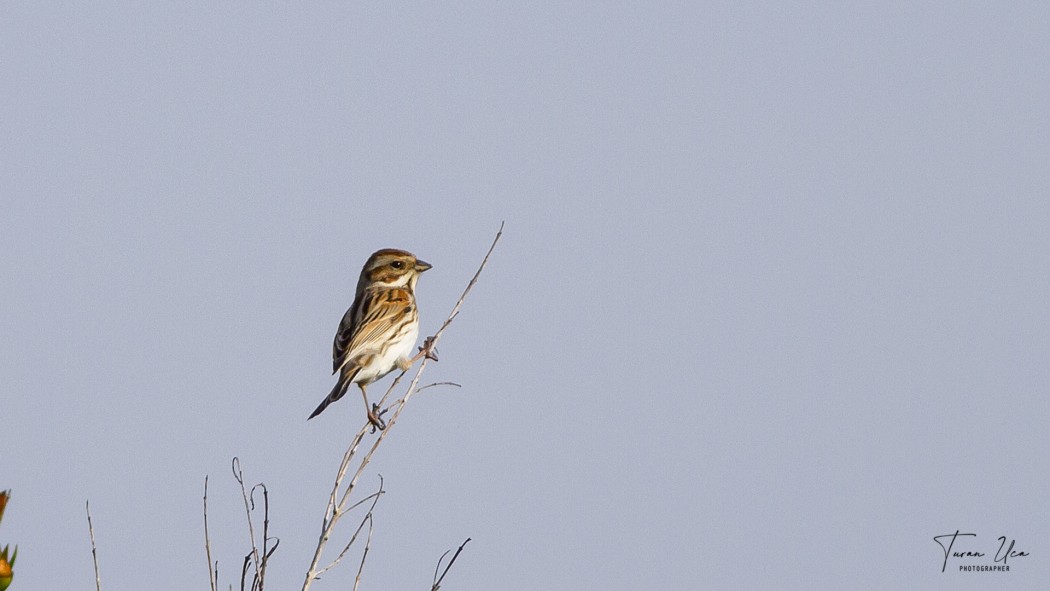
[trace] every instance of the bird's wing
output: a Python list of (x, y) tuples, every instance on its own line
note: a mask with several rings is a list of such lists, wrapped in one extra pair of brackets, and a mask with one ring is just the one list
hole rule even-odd
[[(352, 314), (354, 307), (347, 311), (335, 340), (334, 370), (337, 371), (349, 361), (368, 351), (377, 351), (382, 349), (384, 343), (392, 339), (398, 332), (401, 317), (412, 309), (412, 294), (406, 289), (397, 288), (378, 291), (367, 290), (362, 294), (362, 302), (354, 302), (361, 305), (361, 315)], [(358, 316), (357, 322), (350, 316)]]
[(348, 347), (356, 328), (356, 324), (355, 320), (358, 315), (357, 311), (362, 304), (363, 294), (358, 292), (351, 307), (347, 309), (341, 321), (334, 339), (333, 348), (333, 373), (337, 372), (344, 364)]

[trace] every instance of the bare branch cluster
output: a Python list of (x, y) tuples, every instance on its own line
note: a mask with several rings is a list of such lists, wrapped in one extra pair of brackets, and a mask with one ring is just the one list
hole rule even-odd
[[(234, 477), (240, 486), (245, 509), (250, 539), (251, 551), (244, 557), (241, 576), (241, 591), (245, 591), (247, 575), (250, 569), (254, 570), (250, 591), (263, 591), (265, 580), (266, 570), (269, 560), (279, 545), (280, 540), (269, 536), (268, 530), (269, 524), (269, 514), (268, 491), (264, 483), (259, 483), (253, 486), (250, 491), (246, 490), (243, 475), (240, 467), (239, 458), (234, 457), (232, 461), (232, 469)], [(263, 497), (263, 516), (262, 549), (260, 550), (257, 543), (252, 515), (255, 508), (254, 494), (257, 489), (261, 490)], [(270, 541), (274, 541), (274, 545), (270, 547)]]

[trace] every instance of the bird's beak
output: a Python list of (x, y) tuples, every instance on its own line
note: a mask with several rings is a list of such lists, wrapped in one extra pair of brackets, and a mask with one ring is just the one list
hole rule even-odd
[(415, 266), (415, 270), (420, 273), (432, 268), (432, 265), (426, 262), (418, 259)]

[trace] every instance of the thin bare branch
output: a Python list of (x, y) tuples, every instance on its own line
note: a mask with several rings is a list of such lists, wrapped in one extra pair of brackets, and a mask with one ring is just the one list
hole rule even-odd
[(91, 546), (95, 577), (96, 591), (101, 591), (100, 573), (97, 558), (97, 552), (89, 503), (89, 501), (86, 501), (86, 511), (89, 528), (89, 534)]
[[(264, 569), (256, 541), (252, 516), (252, 511), (254, 507), (254, 497), (246, 490), (238, 456), (234, 457), (231, 464), (233, 474), (241, 489), (250, 538), (251, 550), (246, 559), (250, 558), (255, 571), (253, 580), (252, 589), (254, 590), (262, 583)], [(243, 590), (248, 566), (246, 562), (242, 575), (242, 588)], [(266, 525), (264, 523), (264, 538)], [(253, 494), (256, 487), (252, 487)], [(268, 520), (268, 515), (263, 517)]]
[(501, 222), (500, 228), (490, 247), (477, 271), (468, 284), (449, 316), (433, 337), (433, 345), (435, 345), (440, 336), (458, 314), (463, 303), (466, 297), (477, 282), (492, 253), (502, 234), (505, 223)]
[(424, 386), (419, 387), (415, 392), (418, 393), (429, 388), (437, 386), (445, 386), (462, 387), (461, 384), (456, 383), (448, 381), (444, 382), (436, 382), (428, 384)]
[(445, 568), (439, 577), (437, 576), (437, 572), (444, 558), (451, 550), (447, 551), (441, 556), (435, 569), (435, 579), (434, 579), (431, 591), (438, 591), (441, 583), (456, 560), (468, 542), (470, 542), (472, 538), (467, 538), (458, 548)]
[(204, 493), (203, 500), (205, 548), (208, 563), (209, 579), (211, 591), (218, 591), (217, 583), (218, 575), (218, 566), (217, 562), (213, 563), (211, 554), (210, 543), (210, 539), (208, 525), (208, 476), (206, 476), (204, 486)]
[(245, 555), (242, 567), (242, 571), (240, 583), (240, 591), (245, 591), (246, 577), (249, 567), (251, 563), (252, 553), (250, 552)]
[(370, 548), (370, 544), (373, 530), (373, 521), (371, 513), (368, 514), (368, 532), (364, 549), (362, 555), (357, 574), (356, 575), (353, 591), (357, 591), (358, 590), (364, 565)]
[(264, 503), (263, 545), (261, 564), (259, 568), (259, 572), (257, 581), (253, 583), (253, 590), (262, 591), (264, 587), (266, 567), (268, 562), (269, 557), (276, 548), (276, 545), (273, 550), (268, 550), (268, 546), (270, 539), (268, 532), (269, 521), (268, 514), (269, 505), (268, 502), (268, 491), (265, 485), (261, 483), (254, 486), (251, 490), (250, 495), (252, 499), (252, 505), (254, 508), (254, 493), (257, 488), (261, 488), (263, 493)]

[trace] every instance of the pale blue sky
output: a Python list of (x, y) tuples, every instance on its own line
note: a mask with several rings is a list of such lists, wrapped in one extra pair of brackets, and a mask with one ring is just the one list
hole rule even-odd
[[(418, 284), (424, 335), (437, 330), (504, 219), (506, 235), (424, 379), (459, 381), (461, 389), (430, 390), (413, 400), (364, 481), (386, 480), (363, 589), (427, 589), (439, 554), (472, 537), (442, 589), (1031, 589), (1049, 586), (1050, 278), (1050, 11), (1044, 3), (846, 3), (678, 2), (521, 4), (502, 1), (463, 3), (5, 3), (0, 16), (0, 418), (0, 487), (13, 489), (0, 540), (20, 547), (13, 590), (91, 588), (93, 578), (83, 501), (91, 500), (105, 590), (207, 589), (200, 502), (204, 475), (211, 475), (211, 527), (223, 585), (236, 581), (247, 540), (229, 459), (239, 455), (248, 480), (269, 485), (272, 533), (281, 538), (268, 588), (297, 588), (307, 567), (338, 458), (363, 419), (360, 401), (349, 397), (312, 422), (304, 419), (331, 387), (331, 340), (368, 253), (383, 247), (407, 248), (435, 266)], [(1000, 534), (1033, 555), (1010, 561), (1010, 573), (940, 573), (942, 555), (931, 537), (958, 529), (979, 534), (973, 549), (994, 553)], [(314, 589), (348, 589), (355, 569), (349, 564)]]

